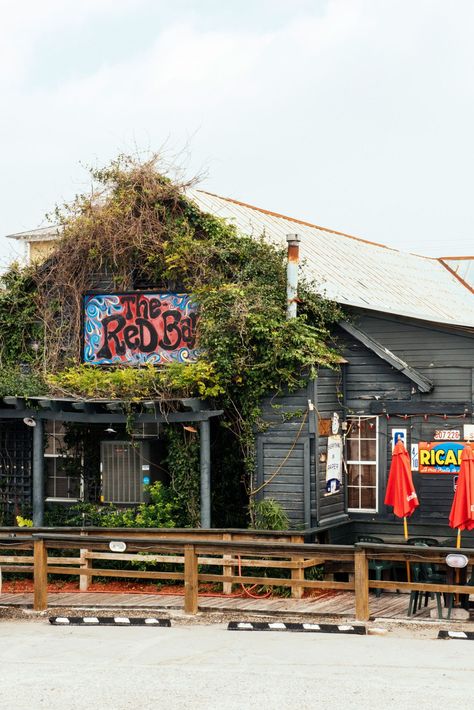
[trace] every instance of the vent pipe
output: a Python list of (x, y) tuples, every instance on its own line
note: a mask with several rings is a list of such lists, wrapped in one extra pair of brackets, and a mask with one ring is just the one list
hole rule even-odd
[(287, 234), (286, 238), (288, 245), (287, 278), (287, 319), (296, 318), (297, 314), (297, 300), (298, 278), (299, 256), (299, 248), (300, 238), (298, 234)]

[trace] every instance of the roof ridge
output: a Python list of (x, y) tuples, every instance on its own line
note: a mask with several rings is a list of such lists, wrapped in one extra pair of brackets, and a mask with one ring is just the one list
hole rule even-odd
[(441, 261), (446, 260), (474, 260), (474, 255), (472, 256), (445, 256), (437, 257), (437, 259)]
[(441, 259), (439, 259), (439, 263), (448, 271), (466, 288), (473, 294), (474, 294), (474, 288), (467, 282), (453, 269), (446, 263)]
[(229, 197), (225, 197), (209, 191), (200, 189), (197, 189), (196, 191), (245, 207), (249, 208), (267, 215), (272, 216), (294, 222), (294, 223), (315, 228), (319, 230), (338, 235), (368, 244), (389, 250), (401, 253), (399, 249), (396, 249), (387, 245), (369, 240), (336, 230), (318, 225), (307, 221), (298, 219), (249, 204)]

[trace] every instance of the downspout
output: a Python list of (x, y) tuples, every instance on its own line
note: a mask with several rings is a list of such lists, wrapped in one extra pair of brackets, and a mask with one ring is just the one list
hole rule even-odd
[(287, 319), (297, 318), (297, 299), (298, 279), (299, 257), (299, 248), (300, 238), (298, 234), (287, 234), (286, 238), (288, 245), (287, 276)]

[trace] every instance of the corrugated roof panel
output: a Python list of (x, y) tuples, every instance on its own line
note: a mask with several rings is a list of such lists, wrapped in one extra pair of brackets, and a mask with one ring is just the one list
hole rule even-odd
[(471, 292), (437, 260), (403, 252), (394, 249), (274, 214), (199, 190), (191, 190), (190, 195), (200, 208), (234, 223), (240, 231), (255, 236), (263, 234), (276, 244), (286, 248), (286, 234), (297, 232), (301, 239), (300, 249), (304, 272), (308, 278), (316, 281), (318, 291), (327, 297), (340, 303), (430, 321), (474, 327), (474, 299)]

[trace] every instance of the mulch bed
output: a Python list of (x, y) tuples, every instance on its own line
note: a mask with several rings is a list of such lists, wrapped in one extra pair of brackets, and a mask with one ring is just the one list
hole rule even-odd
[[(184, 585), (158, 585), (147, 582), (111, 580), (104, 582), (93, 582), (89, 584), (88, 593), (100, 593), (174, 595), (184, 595)], [(2, 587), (3, 593), (32, 593), (34, 589), (33, 579), (18, 580), (4, 580)], [(79, 582), (64, 581), (58, 580), (48, 584), (48, 592), (54, 593), (79, 592)], [(242, 597), (247, 595), (235, 584), (235, 590), (232, 595), (225, 595), (210, 584), (199, 584), (199, 591), (200, 595)], [(304, 592), (303, 598), (317, 598), (323, 596), (328, 597), (337, 596), (340, 592), (329, 590), (308, 590)], [(253, 590), (252, 594), (259, 594), (258, 591)]]

